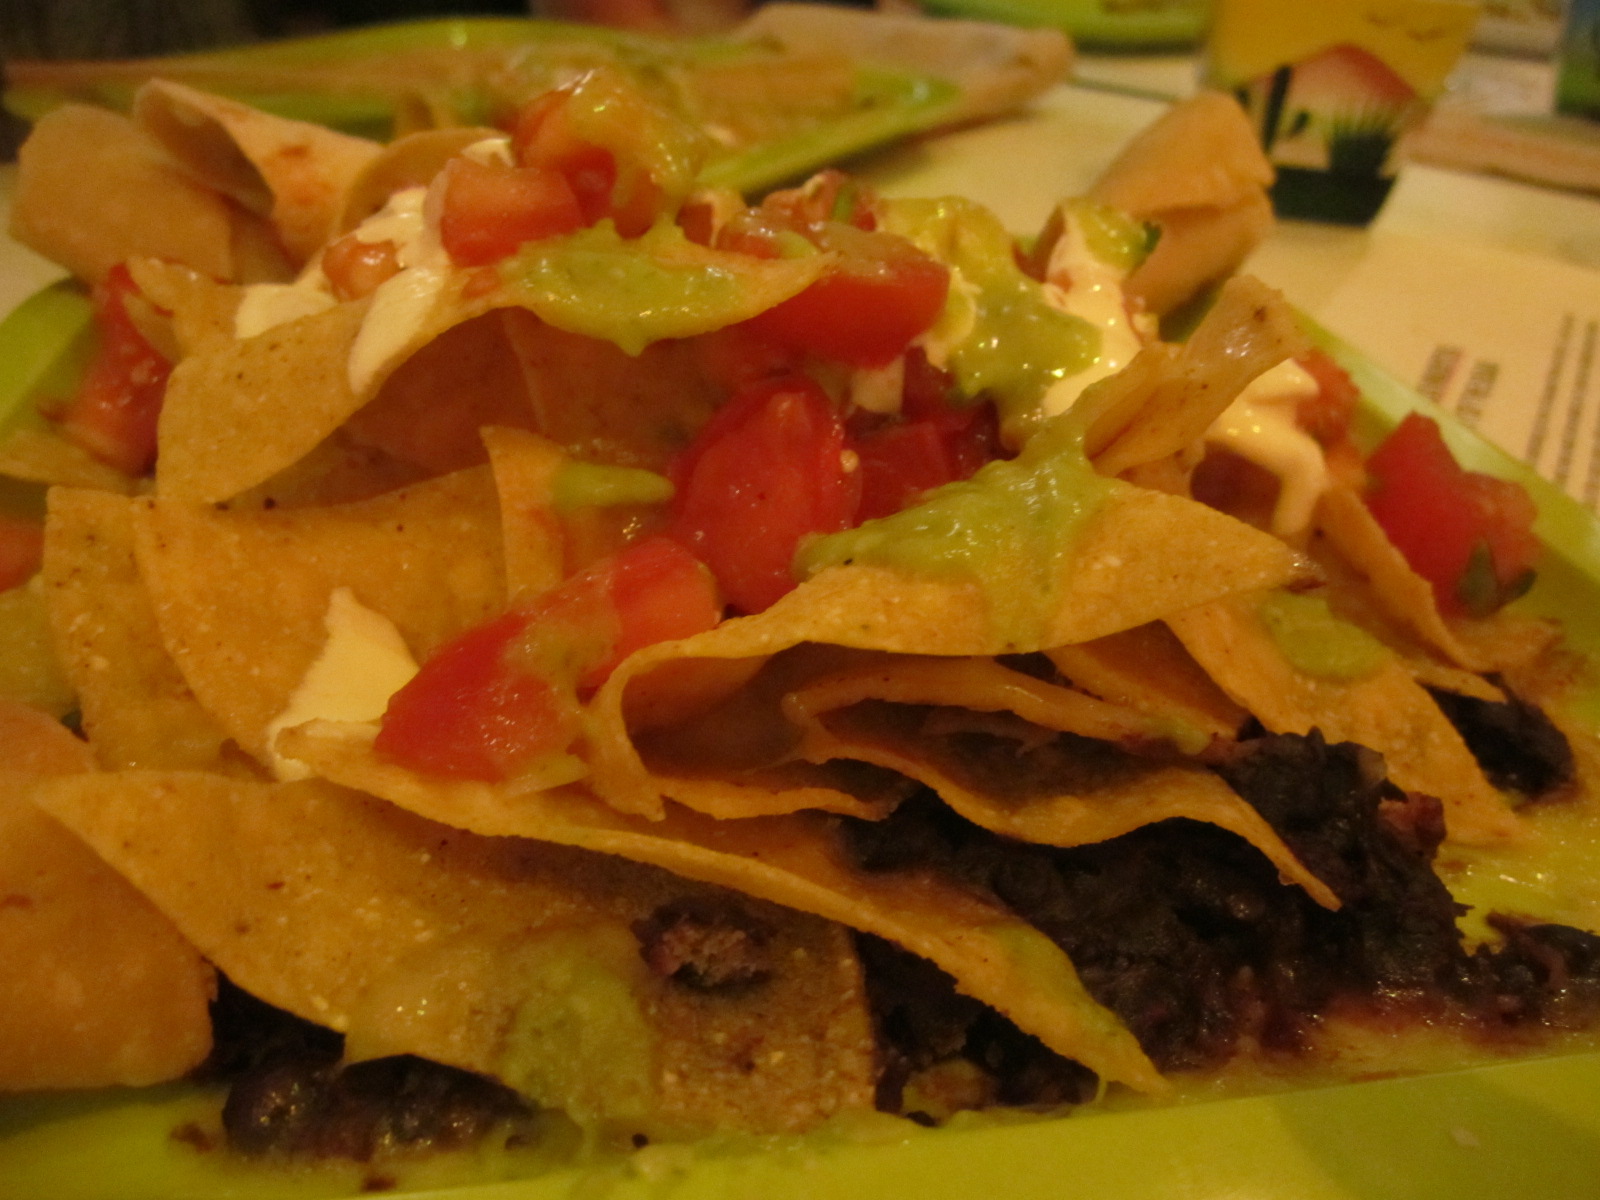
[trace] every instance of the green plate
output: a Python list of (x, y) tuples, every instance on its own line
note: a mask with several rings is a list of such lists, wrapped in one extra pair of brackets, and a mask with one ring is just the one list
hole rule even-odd
[[(1150, 1108), (1082, 1109), (1066, 1117), (986, 1117), (931, 1131), (885, 1117), (813, 1137), (693, 1148), (653, 1147), (635, 1156), (551, 1168), (536, 1150), (482, 1157), (447, 1157), (382, 1178), (348, 1165), (308, 1172), (251, 1168), (173, 1132), (214, 1123), (219, 1096), (184, 1084), (144, 1091), (16, 1097), (0, 1102), (0, 1198), (67, 1200), (177, 1200), (219, 1197), (260, 1200), (353, 1196), (377, 1184), (447, 1200), (736, 1200), (822, 1200), (885, 1196), (938, 1200), (1059, 1200), (1067, 1195), (1126, 1200), (1600, 1200), (1600, 1051), (1501, 1062), (1464, 1070)], [(1372, 440), (1414, 407), (1433, 412), (1464, 464), (1523, 482), (1540, 505), (1539, 532), (1549, 549), (1536, 588), (1519, 604), (1562, 619), (1575, 647), (1600, 656), (1600, 526), (1592, 515), (1516, 461), (1456, 424), (1332, 335), (1314, 335), (1350, 370), (1365, 393), (1357, 431)], [(18, 345), (18, 330), (38, 339), (38, 307), (0, 326), (0, 362)], [(1600, 692), (1593, 684), (1580, 699), (1586, 717), (1600, 724)], [(551, 1136), (558, 1150), (572, 1142), (557, 1128)]]

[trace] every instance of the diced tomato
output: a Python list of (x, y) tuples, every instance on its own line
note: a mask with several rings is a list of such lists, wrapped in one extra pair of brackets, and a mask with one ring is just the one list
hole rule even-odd
[(700, 133), (660, 107), (616, 72), (597, 68), (565, 87), (535, 97), (518, 111), (511, 128), (513, 150), (520, 165), (556, 171), (567, 180), (580, 204), (585, 225), (610, 217), (623, 237), (638, 237), (690, 191), (704, 150)]
[(750, 327), (772, 340), (849, 366), (869, 368), (886, 365), (905, 352), (911, 341), (932, 325), (943, 309), (949, 286), (949, 269), (904, 239), (885, 233), (869, 233), (845, 225), (828, 226), (825, 235), (813, 230), (810, 235), (825, 248), (838, 251), (838, 264), (802, 292), (751, 319)]
[(864, 230), (876, 229), (876, 195), (871, 189), (840, 170), (830, 168), (813, 175), (801, 187), (770, 192), (761, 202), (761, 210), (778, 216), (795, 228), (831, 221), (851, 225)]
[(147, 340), (128, 312), (128, 301), (140, 293), (125, 266), (118, 264), (93, 291), (99, 345), (75, 396), (56, 417), (64, 435), (101, 461), (131, 476), (146, 474), (155, 462), (157, 443), (157, 424), (171, 365)]
[(37, 572), (41, 564), (43, 545), (43, 530), (40, 522), (0, 514), (0, 591), (8, 590), (25, 582)]
[(581, 208), (566, 178), (561, 173), (540, 167), (511, 167), (485, 164), (459, 157), (448, 166), (440, 215), (440, 240), (454, 262), (465, 267), (493, 264), (513, 253), (524, 242), (571, 233), (585, 225)]
[(1295, 361), (1317, 381), (1318, 395), (1298, 403), (1296, 410), (1297, 423), (1322, 445), (1330, 446), (1347, 439), (1360, 392), (1348, 373), (1324, 351), (1314, 349)]
[(352, 233), (332, 242), (323, 252), (320, 265), (336, 296), (342, 300), (355, 300), (369, 295), (400, 270), (397, 247), (393, 241), (387, 239), (375, 242), (365, 242)]
[(623, 551), (610, 563), (609, 599), (616, 612), (618, 630), (609, 658), (585, 672), (579, 685), (588, 688), (597, 687), (621, 661), (639, 649), (660, 642), (685, 638), (712, 628), (721, 620), (722, 604), (712, 573), (682, 545), (666, 537), (654, 537)]
[(764, 610), (796, 585), (790, 566), (800, 542), (810, 535), (848, 528), (860, 502), (858, 474), (846, 468), (844, 426), (831, 401), (817, 384), (801, 375), (752, 383), (718, 411), (674, 468), (678, 491), (673, 505), (672, 533), (710, 567), (731, 606), (747, 614)]
[(891, 514), (911, 505), (927, 490), (968, 477), (1000, 454), (997, 422), (991, 404), (959, 405), (950, 403), (952, 388), (949, 374), (931, 366), (920, 351), (912, 351), (905, 359), (905, 378), (900, 415), (890, 419), (859, 413), (849, 421), (850, 446), (858, 455), (862, 495), (857, 517), (862, 521)]
[(462, 635), (432, 656), (417, 675), (391, 698), (373, 748), (390, 761), (431, 776), (499, 782), (511, 776), (520, 765), (566, 748), (577, 731), (577, 709), (548, 679), (509, 668), (505, 653), (510, 643), (529, 626), (530, 613), (514, 611)]
[(1409, 414), (1367, 460), (1372, 487), (1367, 497), (1368, 508), (1415, 571), (1431, 582), (1441, 612), (1486, 616), (1529, 587), (1541, 546), (1532, 531), (1537, 509), (1520, 485), (1461, 468), (1445, 445), (1436, 422), (1417, 413)]
[(580, 727), (579, 695), (599, 686), (624, 657), (645, 646), (711, 629), (721, 617), (721, 605), (709, 571), (682, 546), (660, 537), (642, 542), (577, 574), (524, 609), (512, 611), (459, 637), (435, 654), (391, 700), (374, 747), (381, 756), (424, 774), (496, 782), (510, 778), (529, 763), (567, 749)]

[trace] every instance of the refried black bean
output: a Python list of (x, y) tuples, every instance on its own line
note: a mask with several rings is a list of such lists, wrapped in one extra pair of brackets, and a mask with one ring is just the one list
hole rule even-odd
[[(1328, 911), (1279, 877), (1267, 858), (1244, 840), (1215, 826), (1187, 820), (1165, 821), (1103, 843), (1064, 850), (1011, 841), (967, 823), (929, 793), (922, 793), (880, 822), (843, 821), (847, 842), (861, 867), (873, 871), (929, 869), (991, 893), (1067, 952), (1090, 994), (1122, 1018), (1160, 1069), (1213, 1067), (1231, 1056), (1246, 1038), (1275, 1050), (1302, 1049), (1318, 1017), (1339, 1001), (1412, 1005), (1488, 1029), (1532, 1022), (1581, 1024), (1600, 1015), (1600, 939), (1562, 926), (1518, 926), (1502, 921), (1504, 945), (1465, 952), (1455, 923), (1462, 911), (1432, 869), (1432, 857), (1443, 835), (1442, 807), (1434, 797), (1403, 793), (1385, 778), (1379, 757), (1354, 745), (1330, 745), (1314, 733), (1256, 737), (1215, 767), (1343, 902), (1339, 911)], [(904, 997), (879, 1019), (899, 1063), (913, 1065), (950, 1049), (945, 1001), (919, 1017)]]
[(647, 918), (635, 923), (632, 931), (640, 943), (641, 956), (655, 974), (700, 992), (745, 991), (770, 979), (773, 971), (769, 947), (774, 931), (732, 899), (684, 898), (660, 906)]
[(229, 1148), (246, 1155), (303, 1158), (336, 1158), (367, 1162), (399, 1151), (462, 1148), (502, 1129), (508, 1138), (524, 1136), (534, 1113), (525, 1101), (509, 1089), (476, 1075), (414, 1057), (402, 1056), (342, 1065), (343, 1037), (258, 1000), (223, 977), (213, 1006), (214, 1050), (197, 1076), (229, 1083), (221, 1119)]
[(1428, 691), (1466, 743), (1493, 785), (1532, 800), (1541, 799), (1572, 781), (1575, 773), (1574, 757), (1567, 738), (1538, 707), (1516, 696), (1497, 675), (1489, 678), (1506, 694), (1505, 702), (1495, 702), (1438, 689)]

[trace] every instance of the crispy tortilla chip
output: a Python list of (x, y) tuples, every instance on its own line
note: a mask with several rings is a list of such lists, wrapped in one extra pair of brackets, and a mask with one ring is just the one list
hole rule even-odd
[[(624, 243), (607, 224), (562, 238), (531, 242), (499, 268), (498, 285), (473, 272), (415, 268), (433, 275), (421, 282), (407, 270), (380, 287), (369, 300), (341, 304), (238, 341), (212, 346), (179, 364), (169, 381), (159, 426), (158, 491), (173, 499), (224, 502), (291, 467), (373, 398), (402, 366), (449, 330), (498, 309), (525, 309), (528, 315), (507, 318), (540, 431), (570, 449), (583, 448), (602, 460), (657, 467), (685, 442), (711, 408), (695, 347), (669, 343), (745, 320), (798, 293), (829, 266), (829, 254), (767, 260), (694, 245), (676, 226), (664, 224)], [(470, 406), (452, 431), (458, 446), (476, 434), (478, 419), (514, 425), (503, 398), (485, 412)], [(625, 279), (610, 291), (628, 319), (595, 302), (594, 281)], [(536, 332), (539, 321), (576, 335), (551, 359), (546, 351), (555, 341)], [(587, 341), (614, 336), (616, 345)]]
[(895, 704), (958, 707), (978, 712), (1009, 712), (1039, 729), (1117, 743), (1159, 742), (1169, 740), (1173, 730), (1169, 724), (1063, 686), (1040, 680), (987, 658), (932, 658), (909, 655), (869, 655), (843, 669), (804, 683), (785, 700), (789, 713), (809, 725), (821, 714), (867, 701), (887, 701)]
[(248, 106), (174, 82), (157, 79), (141, 87), (134, 100), (133, 119), (197, 180), (234, 200), (246, 210), (269, 217), (285, 247), (298, 264), (307, 260), (325, 243), (337, 225), (349, 187), (381, 150), (379, 143), (343, 134), (319, 125), (277, 117)]
[(520, 362), (540, 433), (583, 457), (660, 469), (674, 453), (683, 448), (725, 397), (708, 380), (700, 346), (690, 341), (661, 341), (633, 357), (606, 341), (562, 331), (521, 310), (506, 310), (506, 330)]
[[(859, 966), (839, 927), (682, 880), (647, 866), (538, 841), (473, 836), (319, 781), (277, 786), (197, 774), (126, 773), (83, 777), (41, 791), (41, 803), (113, 861), (233, 979), (256, 996), (347, 1034), (347, 1055), (358, 1058), (410, 1053), (490, 1075), (587, 1123), (616, 1124), (651, 1134), (683, 1135), (727, 1128), (767, 1131), (802, 1129), (837, 1111), (871, 1104), (872, 1043)], [(697, 993), (651, 974), (631, 930), (670, 902), (731, 910), (768, 932), (772, 976), (738, 993)]]
[(1128, 143), (1089, 191), (1091, 198), (1158, 226), (1161, 234), (1154, 250), (1126, 281), (1125, 292), (1155, 313), (1169, 312), (1209, 284), (1233, 273), (1272, 228), (1273, 214), (1267, 191), (1275, 175), (1251, 123), (1236, 101), (1219, 92), (1202, 92), (1175, 105)]
[[(757, 616), (733, 620), (694, 638), (647, 648), (620, 665), (592, 705), (593, 764), (602, 793), (621, 810), (654, 817), (667, 787), (645, 766), (631, 737), (635, 727), (656, 723), (653, 714), (673, 709), (696, 715), (728, 700), (729, 689), (745, 685), (749, 671), (704, 669), (687, 678), (682, 662), (761, 660), (805, 642), (898, 653), (971, 656), (1024, 652), (1106, 636), (1231, 592), (1254, 589), (1259, 581), (1292, 579), (1302, 570), (1296, 555), (1276, 539), (1180, 497), (1115, 484), (1106, 502), (1081, 533), (1060, 574), (1060, 593), (1036, 644), (1017, 645), (993, 619), (983, 591), (974, 583), (863, 565), (828, 568)], [(1165, 545), (1160, 557), (1143, 552), (1142, 546)], [(672, 793), (684, 803), (694, 803), (689, 794)]]
[(235, 278), (234, 215), (224, 199), (189, 179), (163, 155), (158, 145), (127, 118), (101, 108), (69, 105), (42, 116), (19, 152), (19, 171), (10, 216), (10, 235), (80, 277), (93, 282), (129, 257), (146, 256), (180, 262), (217, 279)]
[(444, 331), (404, 362), (385, 381), (375, 397), (352, 415), (345, 427), (357, 441), (373, 444), (392, 456), (435, 473), (457, 470), (487, 461), (480, 430), (490, 425), (532, 430), (535, 410), (530, 406), (519, 361), (505, 337), (503, 315), (493, 311)]
[(1100, 472), (1114, 477), (1132, 468), (1156, 462), (1195, 446), (1215, 420), (1253, 379), (1279, 363), (1311, 348), (1293, 312), (1279, 293), (1249, 275), (1230, 279), (1189, 339), (1178, 347), (1159, 342), (1140, 352), (1124, 371), (1103, 381), (1086, 394), (1082, 403), (1094, 405), (1084, 447)]
[(1354, 488), (1336, 487), (1325, 491), (1318, 502), (1315, 521), (1318, 530), (1348, 564), (1368, 579), (1372, 594), (1386, 615), (1457, 666), (1469, 671), (1481, 671), (1488, 665), (1455, 635), (1439, 613), (1432, 585), (1413, 570), (1385, 533)]
[(221, 283), (185, 265), (152, 258), (136, 258), (128, 262), (130, 273), (140, 293), (156, 310), (171, 314), (168, 320), (172, 343), (168, 357), (175, 361), (187, 356), (208, 342), (233, 337), (234, 313), (238, 306), (241, 288)]
[(198, 1064), (211, 1049), (209, 1005), (214, 989), (213, 972), (166, 918), (84, 844), (29, 802), (30, 789), (41, 779), (92, 771), (91, 751), (55, 720), (22, 706), (0, 701), (0, 962), (0, 1091), (146, 1085), (178, 1077)]
[(1052, 648), (1044, 651), (1062, 674), (1082, 690), (1172, 724), (1177, 730), (1192, 730), (1201, 737), (1232, 739), (1249, 714), (1218, 688), (1163, 624), (1153, 623), (1090, 641)]
[(550, 591), (565, 578), (565, 536), (562, 525), (552, 508), (556, 473), (568, 457), (550, 440), (518, 429), (490, 427), (481, 432), (489, 456), (498, 496), (504, 540), (508, 599), (514, 605)]
[(869, 701), (835, 712), (818, 713), (804, 747), (810, 755), (856, 759), (896, 771), (932, 789), (951, 809), (975, 824), (1007, 837), (1038, 844), (1069, 847), (1109, 840), (1154, 822), (1183, 818), (1216, 825), (1248, 841), (1268, 857), (1285, 881), (1300, 885), (1319, 905), (1338, 909), (1338, 897), (1300, 862), (1261, 815), (1218, 777), (1201, 768), (1136, 759), (1107, 746), (1078, 739), (1050, 739), (1031, 745), (1037, 731), (1019, 719), (1013, 729), (999, 723), (979, 732), (962, 728), (964, 714), (955, 714), (956, 732), (948, 737), (938, 734), (939, 709)]
[(227, 500), (283, 471), (313, 450), (363, 404), (349, 384), (347, 361), (368, 306), (354, 302), (296, 320), (246, 340), (214, 343), (177, 365), (169, 380), (158, 425), (158, 492), (165, 497), (211, 503)]
[(129, 493), (138, 485), (134, 479), (99, 461), (82, 448), (61, 435), (55, 427), (42, 423), (16, 429), (0, 443), (0, 476), (22, 481), (75, 488), (89, 488), (112, 493)]
[(194, 768), (218, 766), (227, 734), (198, 702), (165, 648), (150, 595), (134, 561), (133, 501), (110, 493), (57, 488), (50, 493), (42, 577), (49, 596), (49, 614), (58, 653), (78, 697), (81, 722), (100, 765), (108, 770), (127, 767)]
[(1216, 602), (1167, 618), (1168, 624), (1213, 679), (1272, 732), (1305, 734), (1318, 728), (1329, 742), (1353, 742), (1382, 753), (1391, 779), (1401, 788), (1441, 798), (1449, 837), (1458, 842), (1481, 843), (1514, 838), (1523, 828), (1503, 796), (1488, 782), (1463, 740), (1430, 697), (1399, 661), (1389, 656), (1370, 673), (1353, 681), (1314, 677), (1292, 666), (1257, 615), (1260, 597), (1245, 596)]
[(157, 499), (135, 501), (134, 526), (139, 568), (154, 600), (165, 645), (203, 705), (245, 750), (266, 761), (266, 726), (283, 709), (323, 645), (329, 596), (341, 584), (350, 587), (361, 603), (393, 620), (413, 653), (420, 659), (455, 635), (503, 610), (505, 599), (497, 506), (488, 469), (480, 468), (429, 481), (370, 500), (336, 507), (262, 511), (230, 511)]
[(623, 816), (577, 788), (526, 795), (489, 785), (428, 780), (382, 762), (371, 754), (369, 729), (314, 723), (284, 732), (279, 749), (311, 765), (326, 778), (378, 794), (413, 812), (485, 835), (532, 837), (614, 854), (821, 916), (888, 939), (933, 962), (954, 977), (960, 990), (1000, 1011), (1059, 1053), (1083, 1063), (1104, 1077), (1150, 1093), (1163, 1093), (1168, 1086), (1120, 1022), (1088, 996), (1065, 954), (998, 904), (925, 874), (866, 874), (854, 866), (834, 826), (808, 815), (719, 822), (675, 807), (654, 823)]

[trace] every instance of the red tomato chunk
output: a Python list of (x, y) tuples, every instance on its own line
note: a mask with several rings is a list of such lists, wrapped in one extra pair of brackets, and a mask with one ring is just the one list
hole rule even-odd
[(540, 760), (565, 751), (580, 727), (579, 695), (599, 686), (622, 659), (644, 646), (701, 632), (717, 624), (722, 608), (708, 570), (682, 547), (664, 538), (652, 538), (591, 566), (536, 601), (467, 632), (437, 652), (410, 682), (392, 697), (375, 743), (377, 754), (423, 774), (500, 783)]
[(1531, 530), (1537, 514), (1533, 501), (1518, 484), (1461, 468), (1445, 445), (1436, 421), (1412, 412), (1367, 460), (1372, 486), (1367, 497), (1369, 509), (1413, 569), (1432, 584), (1441, 612), (1458, 615), (1486, 616), (1528, 589), (1541, 546)]
[(761, 612), (797, 585), (790, 568), (799, 543), (809, 535), (839, 531), (852, 524), (859, 504), (859, 476), (846, 464), (844, 425), (832, 402), (817, 384), (804, 376), (793, 375), (748, 385), (714, 415), (676, 466), (672, 533), (710, 567), (730, 604), (742, 613)]
[(515, 252), (523, 242), (574, 232), (585, 224), (577, 198), (564, 175), (546, 168), (487, 165), (460, 157), (449, 164), (440, 216), (440, 240), (454, 262), (464, 266), (481, 266), (495, 263)]
[(119, 265), (93, 290), (99, 345), (75, 396), (55, 417), (63, 434), (99, 460), (130, 476), (144, 475), (154, 466), (157, 447), (157, 423), (172, 365), (147, 340), (128, 312), (129, 301), (140, 294), (125, 266)]
[(22, 585), (37, 572), (41, 564), (43, 545), (43, 528), (39, 521), (0, 515), (0, 592)]

